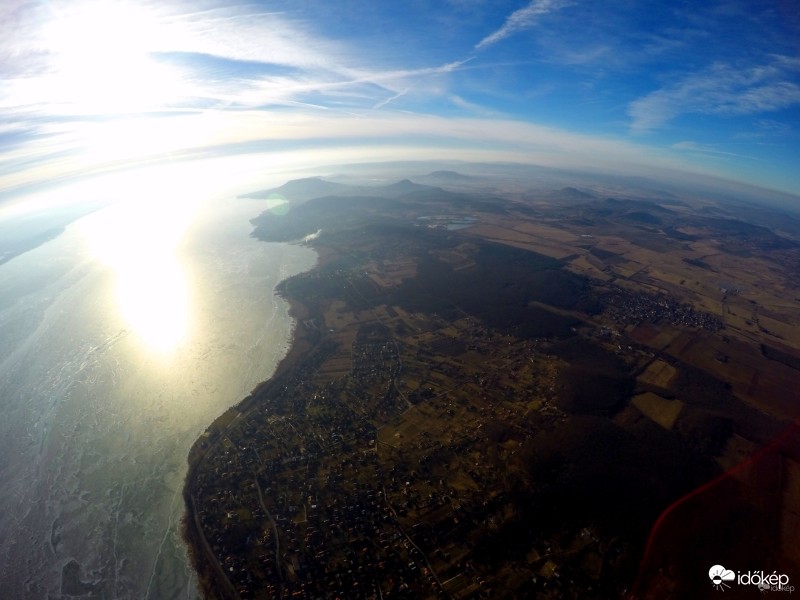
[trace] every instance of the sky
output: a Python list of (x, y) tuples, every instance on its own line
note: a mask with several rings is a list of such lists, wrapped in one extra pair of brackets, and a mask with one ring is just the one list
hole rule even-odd
[(281, 0), (244, 3), (207, 1), (4, 0), (0, 4), (0, 202), (34, 189), (125, 168), (186, 160), (264, 154), (266, 161), (437, 159), (500, 160), (636, 174), (688, 172), (706, 174), (800, 195), (800, 13), (794, 0), (672, 2), (641, 0), (405, 0), (399, 3), (370, 0)]

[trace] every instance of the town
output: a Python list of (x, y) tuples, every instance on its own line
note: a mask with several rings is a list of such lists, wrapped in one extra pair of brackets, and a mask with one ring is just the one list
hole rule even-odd
[[(558, 339), (524, 338), (490, 327), (466, 313), (454, 321), (429, 311), (412, 312), (398, 304), (369, 306), (364, 297), (375, 295), (361, 268), (344, 269), (339, 266), (302, 275), (287, 286), (294, 294), (309, 290), (303, 305), (314, 307), (298, 324), (297, 336), (313, 341), (315, 349), (221, 419), (198, 447), (189, 500), (199, 542), (195, 547), (220, 596), (238, 598), (306, 598), (329, 597), (394, 598), (494, 598), (519, 593), (561, 598), (565, 589), (593, 590), (597, 598), (621, 593), (614, 578), (600, 576), (630, 566), (625, 543), (600, 531), (592, 520), (569, 522), (553, 530), (525, 525), (529, 539), (517, 540), (511, 529), (529, 519), (522, 512), (536, 486), (528, 464), (543, 432), (557, 431), (571, 418), (558, 405), (567, 363), (551, 352)], [(606, 320), (614, 323), (616, 310), (643, 307), (637, 318), (657, 320), (679, 315), (702, 327), (705, 318), (677, 304), (615, 290)], [(636, 369), (651, 356), (644, 352), (630, 352), (625, 369)], [(596, 329), (575, 323), (587, 330), (587, 344)], [(605, 340), (611, 353), (615, 340)]]

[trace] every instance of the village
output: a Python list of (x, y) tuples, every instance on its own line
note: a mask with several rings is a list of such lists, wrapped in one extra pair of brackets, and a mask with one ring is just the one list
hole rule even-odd
[(617, 286), (613, 286), (603, 299), (604, 304), (608, 317), (617, 324), (628, 324), (644, 322), (663, 322), (675, 326), (702, 329), (713, 332), (717, 332), (723, 328), (723, 322), (719, 317), (705, 312), (696, 311), (690, 306), (664, 294), (655, 294), (632, 290)]
[[(303, 362), (274, 382), (254, 408), (234, 415), (218, 440), (208, 440), (201, 467), (195, 471), (191, 500), (209, 563), (225, 583), (221, 593), (230, 597), (492, 598), (513, 572), (510, 585), (556, 596), (563, 582), (580, 580), (585, 589), (593, 587), (592, 572), (622, 551), (609, 541), (601, 542), (589, 523), (571, 532), (533, 538), (508, 571), (491, 572), (475, 551), (487, 553), (494, 539), (518, 517), (512, 482), (526, 480), (524, 461), (527, 446), (538, 431), (568, 419), (556, 403), (560, 363), (545, 352), (547, 340), (524, 340), (495, 331), (467, 316), (455, 322), (385, 306), (356, 311), (333, 303), (338, 309), (302, 320), (300, 333), (322, 340)], [(589, 555), (589, 571), (574, 558)], [(361, 274), (349, 274), (354, 285)], [(330, 273), (318, 276), (330, 282)]]

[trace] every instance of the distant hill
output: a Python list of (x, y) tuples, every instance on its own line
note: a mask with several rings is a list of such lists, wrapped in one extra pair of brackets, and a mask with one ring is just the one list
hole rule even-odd
[(377, 195), (387, 197), (392, 197), (401, 196), (418, 192), (438, 190), (439, 188), (427, 185), (423, 185), (415, 183), (407, 179), (404, 179), (400, 181), (386, 186), (366, 187), (361, 189), (372, 195)]
[(598, 204), (602, 210), (609, 211), (620, 215), (638, 213), (658, 213), (662, 215), (675, 215), (674, 211), (659, 205), (653, 201), (645, 199), (619, 199), (610, 197), (599, 201)]
[(104, 203), (100, 201), (92, 201), (43, 211), (33, 214), (16, 217), (9, 217), (0, 221), (0, 265), (53, 239), (61, 235), (69, 224), (103, 207)]
[(499, 192), (502, 186), (498, 187), (500, 180), (490, 175), (468, 175), (452, 170), (436, 170), (423, 175), (418, 175), (413, 178), (419, 183), (440, 187), (447, 190), (466, 193), (482, 193), (493, 194)]
[(55, 227), (44, 231), (37, 233), (25, 238), (8, 243), (4, 240), (0, 245), (0, 266), (15, 257), (35, 248), (61, 235), (64, 231), (66, 227)]
[[(323, 229), (326, 235), (345, 231), (355, 223), (385, 223), (397, 218), (401, 212), (411, 211), (420, 216), (448, 214), (456, 210), (461, 214), (478, 213), (504, 214), (506, 202), (500, 197), (484, 193), (464, 193), (416, 183), (406, 179), (388, 185), (362, 186), (336, 184), (316, 178), (292, 181), (280, 187), (252, 194), (247, 197), (266, 198), (273, 194), (282, 194), (291, 203), (289, 211), (277, 213), (268, 209), (250, 221), (255, 227), (252, 235), (263, 240), (284, 242), (302, 239)], [(408, 224), (407, 216), (401, 216), (403, 226), (414, 226)], [(332, 193), (317, 195), (321, 190), (328, 190)]]
[(350, 185), (328, 181), (319, 177), (313, 177), (290, 181), (279, 187), (255, 192), (239, 196), (243, 198), (265, 199), (275, 195), (280, 195), (290, 202), (295, 203), (302, 203), (313, 199), (330, 196), (341, 197), (367, 197), (396, 198), (410, 194), (428, 191), (436, 191), (440, 188), (415, 183), (407, 179), (402, 180), (389, 185), (373, 186)]
[(274, 195), (279, 195), (283, 196), (290, 201), (306, 201), (318, 197), (330, 195), (350, 195), (354, 186), (327, 181), (318, 177), (299, 179), (290, 181), (278, 187), (246, 194), (240, 197), (246, 198), (265, 199)]
[(595, 195), (591, 193), (583, 191), (573, 187), (565, 187), (552, 193), (553, 196), (561, 200), (585, 201), (597, 199)]
[(430, 173), (425, 176), (426, 180), (455, 181), (472, 181), (477, 178), (466, 175), (450, 170), (438, 170)]
[(598, 200), (598, 197), (590, 192), (580, 190), (571, 186), (558, 189), (545, 190), (535, 189), (529, 189), (524, 193), (524, 197), (533, 200), (542, 199), (555, 202), (562, 202), (574, 204), (580, 204)]

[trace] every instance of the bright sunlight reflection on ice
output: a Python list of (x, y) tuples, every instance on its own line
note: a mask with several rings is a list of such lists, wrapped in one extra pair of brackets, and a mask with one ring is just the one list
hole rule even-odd
[(153, 202), (137, 197), (110, 207), (83, 220), (82, 227), (96, 257), (114, 269), (117, 280), (117, 299), (119, 310), (127, 325), (150, 349), (163, 353), (169, 353), (175, 350), (188, 334), (190, 311), (189, 289), (179, 254), (179, 245), (189, 221), (191, 206), (181, 202)]

